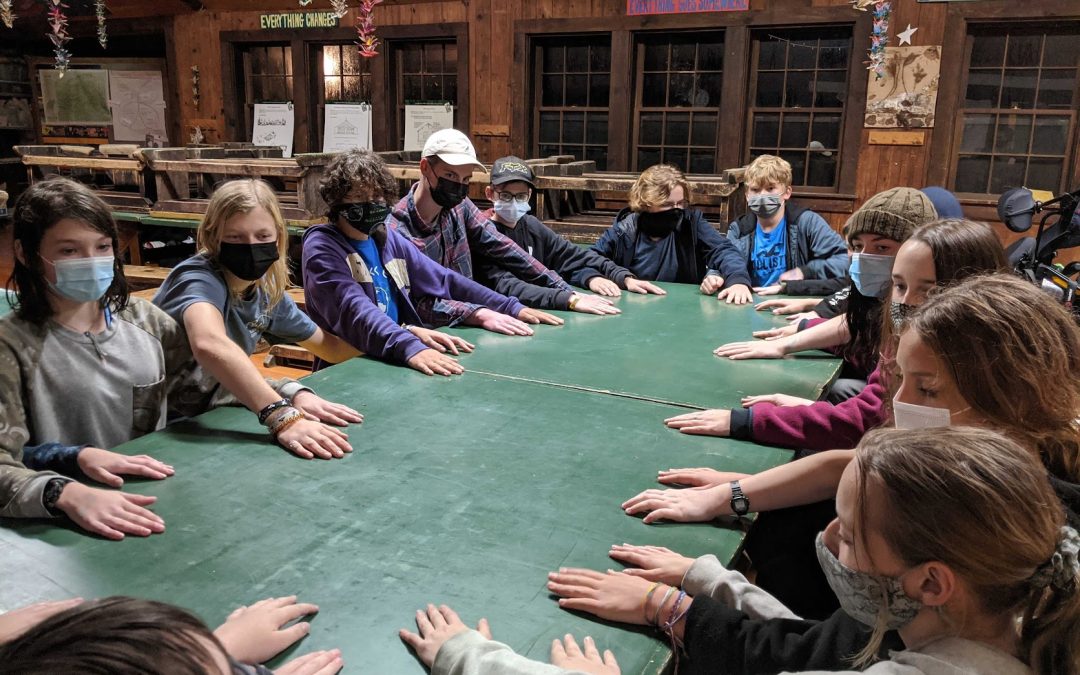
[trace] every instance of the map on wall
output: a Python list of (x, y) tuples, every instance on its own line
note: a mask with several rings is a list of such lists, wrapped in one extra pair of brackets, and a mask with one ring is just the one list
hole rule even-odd
[(56, 70), (42, 69), (39, 74), (43, 102), (44, 122), (51, 125), (107, 125), (112, 123), (112, 116), (109, 106), (109, 72), (105, 70), (69, 69), (63, 76)]
[(934, 127), (940, 69), (940, 46), (906, 46), (902, 47), (885, 47), (885, 76), (878, 80), (872, 70), (869, 75), (864, 126), (870, 128), (927, 128)]
[(165, 104), (161, 71), (131, 71), (115, 70), (110, 72), (109, 83), (114, 141), (132, 141), (145, 142), (148, 137), (167, 139), (165, 115)]

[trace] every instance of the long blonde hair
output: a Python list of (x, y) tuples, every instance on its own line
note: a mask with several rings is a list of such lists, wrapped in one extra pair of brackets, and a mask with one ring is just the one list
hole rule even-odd
[[(1045, 586), (1044, 572), (1058, 548), (1066, 521), (1063, 507), (1048, 480), (1046, 470), (1031, 453), (1003, 435), (984, 429), (958, 427), (920, 430), (875, 430), (866, 435), (856, 451), (857, 478), (856, 495), (858, 536), (864, 540), (870, 527), (881, 536), (908, 568), (935, 560), (942, 563), (964, 580), (980, 610), (989, 616), (1020, 618), (1018, 655), (1039, 675), (1076, 675), (1080, 670), (1080, 574)], [(885, 628), (880, 620), (866, 649), (857, 657), (864, 663), (877, 653)], [(866, 515), (869, 492), (882, 496), (883, 507), (873, 523)], [(947, 619), (960, 626), (965, 618), (945, 615)]]
[(288, 244), (288, 231), (277, 198), (269, 184), (259, 179), (238, 179), (224, 183), (213, 194), (209, 202), (206, 214), (200, 224), (197, 233), (197, 245), (200, 253), (216, 261), (219, 255), (225, 224), (236, 215), (248, 213), (260, 207), (266, 210), (272, 217), (277, 235), (278, 259), (255, 284), (269, 297), (269, 307), (273, 307), (282, 299), (289, 284), (289, 274), (287, 254)]

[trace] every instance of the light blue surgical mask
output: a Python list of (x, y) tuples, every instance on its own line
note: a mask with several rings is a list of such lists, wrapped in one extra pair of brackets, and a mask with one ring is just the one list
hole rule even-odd
[(495, 213), (505, 222), (509, 224), (515, 224), (521, 217), (530, 212), (531, 208), (527, 202), (520, 202), (516, 200), (507, 201), (495, 200), (494, 205)]
[(895, 257), (862, 253), (855, 253), (852, 257), (850, 268), (850, 275), (859, 293), (867, 297), (883, 298), (891, 286), (891, 272)]
[(100, 300), (114, 280), (115, 268), (115, 257), (109, 256), (67, 259), (55, 261), (42, 257), (53, 265), (56, 273), (56, 283), (48, 283), (52, 289), (64, 297), (77, 302), (90, 302)]
[(777, 213), (783, 204), (782, 198), (778, 195), (766, 193), (748, 197), (748, 206), (752, 212), (761, 217), (770, 217)]

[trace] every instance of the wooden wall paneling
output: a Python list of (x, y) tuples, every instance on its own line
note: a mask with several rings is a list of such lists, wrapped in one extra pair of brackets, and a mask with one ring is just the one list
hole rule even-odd
[(318, 119), (310, 91), (311, 86), (319, 87), (323, 84), (311, 77), (313, 70), (310, 63), (309, 52), (302, 38), (295, 34), (289, 44), (293, 63), (292, 67), (293, 97), (295, 119), (294, 138), (294, 154), (316, 151), (322, 148), (312, 148), (313, 134), (318, 132), (314, 129)]
[(725, 53), (723, 67), (721, 101), (723, 109), (719, 117), (717, 153), (717, 168), (721, 169), (738, 167), (743, 164), (744, 133), (749, 133), (749, 124), (745, 115), (725, 115), (724, 111), (741, 111), (746, 109), (749, 84), (750, 63), (752, 59), (750, 29), (745, 26), (732, 26), (726, 30), (724, 39)]
[(630, 31), (622, 30), (612, 33), (611, 68), (609, 98), (608, 169), (625, 171), (629, 169), (633, 162), (631, 151), (637, 132), (633, 126), (631, 101), (634, 95), (633, 79), (635, 71), (634, 64), (633, 36)]

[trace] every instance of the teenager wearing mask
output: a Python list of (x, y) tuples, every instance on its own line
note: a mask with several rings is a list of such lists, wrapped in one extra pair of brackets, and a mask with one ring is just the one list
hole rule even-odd
[[(13, 312), (0, 319), (0, 490), (0, 517), (54, 518), (66, 515), (79, 527), (112, 540), (129, 535), (146, 536), (164, 531), (163, 520), (147, 508), (156, 498), (88, 487), (71, 479), (88, 477), (117, 486), (120, 473), (161, 479), (173, 473), (172, 468), (148, 457), (130, 458), (107, 449), (165, 426), (167, 396), (176, 395), (191, 367), (191, 354), (176, 322), (151, 304), (135, 297), (129, 300), (116, 227), (107, 205), (83, 185), (64, 178), (52, 178), (34, 184), (19, 197), (13, 212), (14, 271), (7, 287), (14, 297)], [(36, 445), (37, 457), (23, 457), (23, 447)]]
[[(392, 209), (388, 224), (410, 239), (429, 258), (471, 280), (481, 263), (501, 267), (525, 283), (573, 293), (573, 287), (491, 226), (468, 197), (469, 184), (473, 171), (487, 169), (477, 159), (473, 145), (466, 135), (456, 129), (443, 129), (432, 134), (425, 143), (420, 162), (421, 178)], [(462, 321), (476, 309), (472, 304), (439, 303), (425, 310), (422, 317), (428, 325), (451, 325)], [(514, 315), (520, 320), (532, 324), (562, 325), (563, 319), (536, 309), (526, 308)]]
[[(622, 546), (612, 557), (636, 567), (622, 572), (564, 568), (549, 574), (548, 587), (563, 609), (590, 613), (604, 620), (653, 627), (672, 645), (684, 673), (839, 672), (878, 675), (950, 675), (986, 673), (1005, 675), (1078, 675), (1080, 665), (1080, 533), (1068, 526), (1041, 464), (1026, 449), (990, 430), (960, 428), (922, 432), (879, 430), (866, 437), (841, 475), (837, 496), (837, 515), (815, 539), (815, 556), (844, 612), (853, 620), (834, 638), (833, 651), (816, 648), (823, 623), (806, 620), (709, 554), (694, 561), (659, 547)], [(407, 636), (438, 675), (455, 673), (543, 675), (567, 672), (521, 657), (483, 631), (470, 631), (448, 608), (434, 621), (417, 616), (421, 636)], [(590, 639), (588, 654), (569, 665), (576, 672), (616, 675), (620, 671), (609, 653), (602, 661)]]
[[(665, 294), (663, 290), (647, 281), (638, 280), (626, 269), (590, 250), (577, 246), (555, 232), (530, 213), (529, 201), (535, 188), (533, 171), (521, 159), (512, 156), (501, 158), (494, 163), (491, 175), (491, 183), (485, 190), (487, 198), (493, 202), (493, 208), (485, 214), (500, 233), (509, 238), (545, 265), (573, 283), (590, 289), (602, 296), (617, 297), (623, 288), (636, 293)], [(566, 302), (574, 304), (576, 310), (600, 314), (614, 314), (619, 312), (609, 302), (600, 298), (574, 293)], [(519, 280), (499, 268), (488, 267), (488, 274), (496, 281), (495, 289), (514, 296), (515, 287), (506, 284)], [(561, 301), (565, 291), (530, 286), (528, 290), (548, 296), (547, 307)]]
[(461, 374), (465, 369), (451, 356), (474, 348), (465, 340), (423, 326), (421, 316), (462, 316), (461, 325), (471, 325), (510, 335), (531, 335), (533, 329), (514, 317), (526, 309), (517, 299), (505, 297), (429, 259), (396, 229), (385, 227), (390, 210), (386, 202), (397, 197), (397, 183), (380, 157), (368, 150), (355, 149), (339, 154), (327, 167), (319, 192), (328, 205), (330, 224), (310, 227), (304, 235), (303, 268), (307, 308), (315, 322), (369, 356), (403, 364), (429, 375)]
[(760, 155), (747, 167), (744, 182), (749, 211), (729, 226), (728, 237), (737, 247), (749, 270), (755, 291), (769, 294), (786, 291), (785, 285), (790, 282), (844, 278), (848, 267), (847, 250), (842, 239), (821, 216), (790, 201), (792, 190), (792, 166), (784, 159), (771, 155)]
[[(744, 304), (751, 301), (750, 280), (744, 261), (740, 259), (733, 245), (708, 222), (701, 211), (691, 207), (692, 196), (689, 184), (682, 173), (673, 166), (660, 164), (646, 169), (630, 189), (629, 205), (616, 216), (614, 224), (606, 230), (591, 250), (618, 265), (627, 269), (640, 280), (699, 284), (703, 294), (720, 292), (718, 298), (734, 304)], [(574, 282), (580, 285), (584, 280), (601, 272), (593, 267), (577, 273)]]
[(288, 234), (278, 203), (271, 188), (261, 180), (245, 179), (227, 182), (214, 192), (197, 233), (199, 252), (172, 269), (153, 300), (183, 327), (201, 371), (193, 375), (201, 385), (206, 406), (228, 401), (228, 393), (256, 414), (280, 445), (301, 458), (340, 458), (352, 450), (347, 434), (326, 424), (341, 426), (362, 422), (362, 416), (350, 407), (324, 400), (307, 387), (292, 380), (268, 383), (249, 359), (260, 339), (274, 343), (296, 343), (328, 362), (340, 362), (359, 353), (352, 347), (316, 326), (285, 292), (289, 273), (287, 259)]

